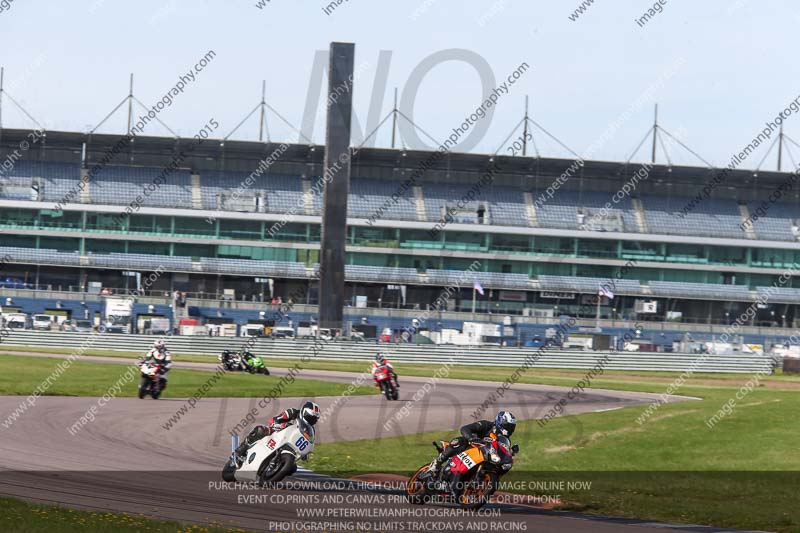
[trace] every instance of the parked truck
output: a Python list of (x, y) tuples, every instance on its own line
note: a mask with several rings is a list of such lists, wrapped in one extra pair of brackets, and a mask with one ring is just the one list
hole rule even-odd
[(111, 333), (131, 333), (131, 325), (133, 301), (127, 298), (106, 298), (104, 306), (104, 331)]

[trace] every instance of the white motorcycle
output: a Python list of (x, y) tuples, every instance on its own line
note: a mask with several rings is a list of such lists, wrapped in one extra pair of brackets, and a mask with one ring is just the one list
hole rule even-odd
[(151, 362), (143, 362), (139, 364), (141, 378), (138, 390), (138, 395), (139, 399), (143, 399), (146, 395), (150, 395), (154, 399), (158, 399), (163, 391), (165, 382), (162, 379), (161, 371), (162, 365), (155, 364)]
[(259, 486), (280, 481), (297, 471), (297, 459), (305, 460), (314, 449), (315, 433), (314, 427), (306, 422), (302, 418), (298, 418), (295, 422), (280, 431), (276, 432), (261, 439), (250, 446), (242, 463), (238, 464), (235, 451), (239, 444), (238, 435), (232, 435), (232, 454), (222, 470), (222, 477), (225, 482), (239, 482), (256, 481)]

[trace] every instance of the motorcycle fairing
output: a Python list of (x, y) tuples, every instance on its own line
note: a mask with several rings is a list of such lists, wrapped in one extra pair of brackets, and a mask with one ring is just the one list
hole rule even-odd
[(473, 447), (453, 457), (450, 464), (451, 472), (455, 474), (464, 474), (484, 461), (483, 455), (479, 447)]

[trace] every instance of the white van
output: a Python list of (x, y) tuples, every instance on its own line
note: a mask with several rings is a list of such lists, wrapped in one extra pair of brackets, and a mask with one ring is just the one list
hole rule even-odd
[(316, 324), (311, 324), (308, 322), (299, 322), (296, 336), (302, 339), (311, 338), (319, 338), (328, 341), (333, 339), (333, 332), (327, 328), (321, 328)]
[(273, 338), (295, 338), (295, 333), (294, 328), (283, 326), (273, 327), (271, 334)]
[(257, 323), (249, 323), (241, 326), (240, 335), (243, 337), (265, 337), (265, 328), (263, 324)]
[(32, 324), (34, 330), (51, 330), (53, 323), (53, 316), (46, 314), (35, 314), (32, 318)]

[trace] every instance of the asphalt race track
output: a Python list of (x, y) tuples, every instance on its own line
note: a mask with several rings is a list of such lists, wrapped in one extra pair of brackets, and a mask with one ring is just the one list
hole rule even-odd
[[(230, 449), (230, 431), (252, 407), (258, 407), (259, 399), (208, 398), (200, 401), (168, 430), (164, 427), (179, 408), (186, 405), (186, 399), (164, 398), (158, 401), (116, 397), (96, 411), (95, 419), (71, 434), (68, 428), (98, 402), (98, 398), (40, 397), (34, 407), (15, 421), (10, 428), (0, 427), (0, 494), (94, 510), (140, 513), (151, 517), (267, 531), (303, 530), (316, 531), (517, 531), (632, 532), (659, 531), (676, 526), (594, 518), (519, 505), (487, 505), (483, 516), (464, 515), (448, 505), (411, 506), (390, 489), (352, 481), (338, 481), (310, 472), (299, 472), (286, 484), (268, 491), (237, 488), (222, 482), (219, 473)], [(388, 402), (380, 396), (315, 397), (327, 417), (318, 424), (318, 443), (402, 435), (457, 427), (472, 420), (471, 414), (499, 384), (495, 383), (442, 379), (432, 385), (430, 378), (401, 377), (401, 396), (399, 402)], [(500, 408), (511, 410), (521, 419), (541, 418), (569, 389), (548, 386), (516, 385), (487, 413), (490, 418)], [(568, 414), (620, 408), (651, 402), (658, 395), (589, 389), (565, 407)], [(359, 374), (307, 370), (297, 377), (356, 382)], [(288, 398), (270, 402), (258, 414), (259, 422), (285, 408), (299, 405), (302, 400)], [(24, 401), (22, 396), (0, 397), (0, 413), (2, 421)], [(213, 369), (215, 365), (198, 363), (176, 363), (172, 373), (183, 368)], [(83, 357), (115, 364), (130, 362), (123, 359)], [(524, 447), (525, 435), (517, 435), (514, 441)], [(309, 512), (319, 513), (315, 518), (301, 515)], [(433, 456), (419, 457), (421, 465)], [(278, 368), (272, 373), (279, 376), (286, 372)], [(386, 420), (396, 420), (387, 431)]]

